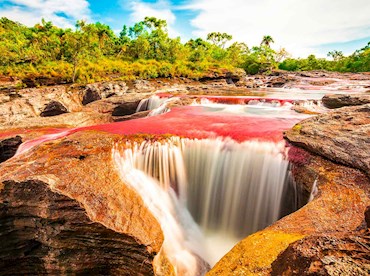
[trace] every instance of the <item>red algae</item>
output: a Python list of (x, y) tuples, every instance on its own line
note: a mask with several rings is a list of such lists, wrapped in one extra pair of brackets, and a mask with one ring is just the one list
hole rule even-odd
[(229, 113), (220, 111), (202, 106), (182, 106), (174, 108), (169, 112), (164, 114), (127, 121), (85, 127), (66, 129), (55, 129), (45, 130), (47, 134), (31, 141), (26, 142), (19, 147), (18, 154), (19, 154), (39, 144), (44, 142), (61, 138), (80, 131), (101, 131), (119, 135), (152, 134), (159, 135), (168, 134), (195, 139), (199, 139), (221, 137), (229, 137), (239, 142), (250, 140), (255, 140), (276, 142), (282, 140), (284, 131), (290, 128), (296, 123), (302, 120), (302, 115), (278, 116), (264, 116), (263, 112), (258, 114), (249, 113)]
[(192, 138), (206, 138), (219, 136), (224, 137), (230, 137), (239, 142), (252, 139), (257, 139), (265, 141), (277, 141), (282, 139), (282, 132), (291, 127), (300, 119), (271, 118), (271, 117), (266, 118), (257, 116), (244, 116), (220, 114), (208, 112), (204, 112), (202, 107), (188, 106), (173, 109), (171, 112), (157, 116), (150, 117), (118, 123), (99, 125), (83, 128), (83, 130), (95, 130), (126, 135), (139, 133), (162, 134), (170, 134)]

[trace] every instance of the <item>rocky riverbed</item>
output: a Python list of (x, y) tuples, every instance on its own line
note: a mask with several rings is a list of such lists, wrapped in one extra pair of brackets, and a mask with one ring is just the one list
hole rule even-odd
[[(246, 76), (242, 72), (211, 75), (202, 80), (170, 79), (126, 82), (118, 81), (84, 85), (55, 85), (30, 88), (16, 89), (15, 79), (3, 84), (0, 93), (0, 243), (0, 275), (48, 274), (149, 275), (186, 275), (163, 248), (164, 232), (157, 218), (144, 202), (142, 197), (122, 180), (112, 155), (115, 145), (146, 140), (167, 140), (167, 135), (139, 134), (122, 135), (87, 128), (74, 131), (78, 127), (85, 127), (146, 117), (149, 111), (136, 112), (141, 100), (156, 94), (182, 96), (169, 107), (191, 104), (202, 96), (232, 96), (232, 101), (240, 96), (254, 98), (269, 93), (269, 88), (318, 94), (326, 94), (317, 113), (322, 113), (304, 120), (285, 132), (284, 136), (290, 147), (288, 155), (295, 183), (309, 203), (263, 230), (249, 236), (240, 242), (211, 269), (196, 253), (192, 260), (196, 274), (224, 275), (370, 275), (370, 239), (369, 235), (370, 219), (370, 135), (369, 74), (343, 74), (324, 72), (287, 73), (278, 71), (269, 76)], [(50, 134), (46, 139), (20, 151), (28, 143)], [(69, 135), (58, 135), (63, 131)]]

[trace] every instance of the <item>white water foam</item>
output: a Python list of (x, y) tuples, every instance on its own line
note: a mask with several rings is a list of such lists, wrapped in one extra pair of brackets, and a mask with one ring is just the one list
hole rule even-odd
[[(146, 141), (140, 144), (125, 145), (125, 154), (129, 156), (131, 166), (135, 168), (131, 173), (149, 175), (158, 180), (156, 185), (162, 187), (163, 191), (175, 190), (180, 202), (178, 206), (187, 206), (195, 221), (199, 223), (206, 237), (206, 255), (200, 255), (213, 265), (218, 259), (234, 246), (237, 241), (251, 233), (264, 228), (279, 218), (282, 197), (287, 178), (288, 162), (284, 159), (285, 143), (250, 141), (239, 143), (231, 139), (190, 139), (173, 137), (167, 141), (157, 142)], [(153, 192), (145, 188), (147, 185), (154, 186), (147, 180), (141, 179), (142, 187), (139, 193), (145, 197)], [(148, 202), (155, 201), (162, 197), (156, 196)]]

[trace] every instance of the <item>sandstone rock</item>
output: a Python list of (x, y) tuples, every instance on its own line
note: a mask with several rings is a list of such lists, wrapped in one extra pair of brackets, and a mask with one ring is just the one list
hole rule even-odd
[(368, 206), (365, 212), (365, 221), (367, 225), (368, 228), (370, 228), (370, 206)]
[(113, 116), (122, 116), (131, 115), (135, 113), (136, 111), (136, 109), (140, 101), (136, 101), (134, 102), (126, 102), (115, 107), (112, 113)]
[[(340, 252), (341, 247), (333, 242), (342, 242), (341, 237), (351, 236), (360, 237), (358, 241), (362, 242), (366, 237), (361, 236), (357, 231), (359, 227), (363, 227), (364, 213), (370, 202), (370, 179), (361, 171), (336, 164), (302, 150), (295, 153), (292, 172), (298, 186), (306, 187), (309, 191), (315, 181), (318, 191), (314, 199), (302, 208), (288, 216), (283, 218), (267, 228), (248, 237), (241, 241), (214, 266), (207, 275), (305, 275), (311, 270), (305, 269), (307, 264), (302, 261), (310, 262), (310, 259), (300, 255), (300, 251), (295, 249), (295, 245), (301, 244), (304, 249), (311, 250), (316, 241), (320, 245), (322, 240), (333, 241), (332, 247), (336, 252)], [(352, 271), (354, 267), (351, 259), (340, 259), (332, 264), (329, 259), (323, 256), (323, 260), (331, 271)], [(354, 250), (362, 245), (351, 246), (355, 243), (343, 239), (343, 245)], [(326, 246), (318, 246), (313, 257), (325, 251)], [(361, 249), (360, 255), (364, 258), (369, 255), (366, 246)], [(356, 275), (356, 274), (330, 274), (328, 275)], [(352, 251), (348, 251), (349, 256)], [(317, 263), (312, 262), (313, 266)], [(367, 255), (362, 254), (364, 251)], [(302, 266), (302, 270), (298, 269)]]
[(90, 89), (92, 88), (87, 88), (83, 96), (82, 104), (85, 105), (89, 104), (90, 103), (101, 99), (101, 97), (98, 91), (96, 90)]
[(0, 241), (1, 245), (0, 252), (0, 270), (2, 275), (38, 275), (42, 274), (57, 275), (64, 274), (117, 275), (154, 275), (153, 268), (151, 262), (153, 254), (147, 251), (144, 245), (137, 242), (134, 237), (122, 233), (118, 233), (101, 224), (91, 220), (85, 210), (78, 201), (54, 190), (46, 183), (36, 180), (26, 180), (21, 182), (9, 181), (3, 181), (0, 193)]
[(111, 114), (103, 114), (96, 112), (87, 112), (78, 112), (68, 113), (62, 114), (58, 116), (50, 117), (36, 117), (27, 118), (7, 124), (0, 125), (0, 131), (5, 132), (13, 130), (25, 129), (38, 128), (51, 128), (80, 127), (93, 125), (98, 124), (108, 123), (113, 121)]
[(113, 82), (104, 82), (100, 83), (88, 84), (85, 89), (83, 99), (83, 105), (85, 105), (96, 100), (108, 98), (114, 96), (121, 96), (125, 94), (127, 92), (128, 88), (125, 82), (121, 81), (115, 81)]
[(21, 137), (17, 135), (17, 136), (1, 140), (0, 143), (0, 163), (4, 162), (5, 161), (14, 156), (18, 148), (22, 142), (22, 138)]
[(355, 95), (353, 94), (345, 94), (347, 95), (339, 94), (336, 95), (334, 94), (330, 95), (325, 95), (322, 99), (323, 104), (328, 108), (334, 109), (346, 106), (355, 106), (359, 105), (368, 104), (370, 103), (370, 95), (362, 94)]
[(113, 117), (113, 121), (116, 122), (131, 120), (136, 119), (143, 118), (147, 116), (152, 111), (148, 110), (147, 111), (143, 111), (135, 113), (131, 115), (121, 116), (117, 116)]
[(68, 112), (67, 108), (62, 104), (60, 102), (54, 101), (52, 101), (46, 105), (44, 109), (41, 113), (40, 116), (42, 117), (46, 117), (55, 116), (66, 113)]
[[(113, 163), (111, 153), (112, 146), (122, 138), (112, 135), (88, 132), (75, 134), (68, 138), (42, 144), (20, 156), (14, 157), (0, 166), (0, 249), (0, 271), (8, 271), (11, 275), (38, 274), (42, 273), (55, 274), (103, 274), (144, 275), (153, 274), (153, 259), (160, 251), (163, 240), (161, 228), (151, 213), (145, 206), (140, 196), (122, 182)], [(171, 270), (172, 265), (168, 263), (168, 269)], [(163, 255), (163, 261), (169, 263)]]
[(273, 78), (269, 81), (267, 83), (267, 87), (283, 87), (288, 81), (289, 80), (284, 77), (276, 77), (278, 78)]
[(325, 157), (335, 162), (347, 165), (362, 170), (370, 176), (370, 144), (370, 104), (360, 106), (346, 107), (310, 118), (301, 122), (285, 133), (285, 137), (293, 144), (304, 148), (312, 152)]
[(28, 88), (32, 88), (42, 86), (48, 86), (64, 84), (72, 82), (71, 81), (64, 78), (58, 77), (48, 77), (40, 76), (38, 77), (30, 77), (22, 79), (22, 83), (26, 85)]
[(18, 91), (14, 95), (10, 95), (7, 93), (0, 93), (0, 114), (2, 114), (0, 121), (1, 129), (5, 125), (13, 125), (26, 119), (33, 118), (38, 118), (45, 108), (50, 102), (58, 102), (66, 108), (70, 112), (76, 112), (80, 111), (82, 106), (80, 96), (78, 91), (74, 91), (71, 87), (59, 85), (59, 86), (46, 87), (40, 88), (22, 89)]
[(225, 79), (232, 81), (229, 83), (236, 83), (240, 81), (245, 79), (246, 78), (246, 74), (245, 70), (238, 68), (236, 69), (226, 73), (225, 77), (227, 78)]
[(341, 235), (311, 236), (304, 238), (289, 245), (287, 249), (281, 253), (278, 257), (272, 264), (272, 268), (271, 275), (275, 276), (286, 275), (360, 275), (366, 276), (370, 274), (370, 261), (368, 257), (370, 254), (370, 235), (368, 231), (359, 231)]

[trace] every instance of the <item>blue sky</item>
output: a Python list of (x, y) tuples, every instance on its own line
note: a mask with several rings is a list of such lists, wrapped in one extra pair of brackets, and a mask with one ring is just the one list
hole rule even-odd
[(84, 19), (90, 22), (98, 21), (110, 25), (118, 34), (124, 24), (131, 25), (147, 16), (153, 16), (167, 20), (170, 36), (181, 36), (183, 40), (195, 37), (205, 37), (207, 33), (214, 31), (226, 32), (234, 36), (234, 41), (246, 42), (249, 46), (258, 45), (263, 35), (271, 35), (275, 41), (274, 48), (284, 47), (294, 56), (305, 57), (311, 53), (324, 57), (328, 51), (335, 49), (340, 50), (347, 54), (366, 45), (370, 38), (370, 0), (197, 0), (62, 0), (0, 0), (0, 16), (4, 16), (27, 25), (34, 25), (42, 18), (53, 21), (55, 25), (66, 27), (73, 27), (76, 20)]

